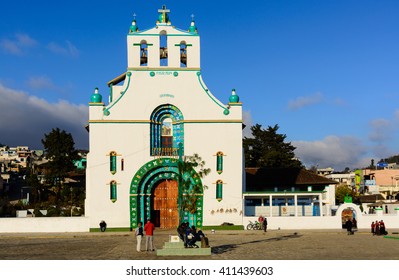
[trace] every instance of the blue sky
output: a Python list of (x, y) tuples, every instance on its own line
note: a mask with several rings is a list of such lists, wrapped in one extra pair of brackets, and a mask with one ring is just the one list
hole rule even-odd
[(287, 135), (287, 140), (297, 147), (296, 154), (307, 166), (332, 167), (339, 171), (347, 167), (353, 168), (367, 166), (372, 158), (376, 160), (399, 153), (398, 143), (399, 135), (399, 1), (339, 0), (314, 1), (310, 0), (293, 1), (275, 0), (238, 2), (234, 1), (129, 1), (125, 0), (111, 1), (78, 0), (62, 1), (1, 1), (0, 34), (0, 142), (11, 146), (28, 145), (32, 148), (42, 148), (40, 140), (55, 126), (73, 133), (77, 148), (88, 148), (88, 133), (83, 129), (88, 119), (88, 101), (94, 88), (98, 87), (105, 96), (108, 92), (106, 83), (126, 70), (126, 36), (134, 14), (141, 31), (153, 27), (157, 17), (157, 11), (164, 3), (171, 11), (170, 18), (173, 25), (181, 29), (187, 29), (193, 13), (201, 39), (201, 69), (206, 84), (221, 101), (227, 103), (231, 89), (235, 88), (242, 101), (246, 124), (279, 125), (279, 132)]

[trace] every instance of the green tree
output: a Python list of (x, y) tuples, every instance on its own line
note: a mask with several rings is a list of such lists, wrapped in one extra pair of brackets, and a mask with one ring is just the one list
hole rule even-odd
[(244, 137), (243, 143), (245, 155), (245, 161), (246, 167), (303, 167), (302, 163), (296, 159), (294, 151), (296, 148), (289, 142), (285, 142), (286, 136), (287, 135), (278, 133), (279, 126), (277, 124), (273, 127), (269, 126), (265, 131), (261, 125), (257, 124), (251, 127), (252, 138)]
[(37, 174), (33, 173), (31, 169), (30, 168), (29, 172), (26, 177), (26, 183), (30, 186), (32, 191), (31, 194), (30, 204), (35, 204), (39, 202), (41, 202), (41, 192), (43, 192), (43, 186), (40, 182), (38, 178)]
[(349, 167), (345, 167), (345, 169), (340, 173), (346, 174), (350, 173), (350, 168)]
[(79, 158), (78, 153), (74, 146), (75, 144), (72, 135), (63, 130), (62, 131), (58, 128), (54, 128), (49, 134), (45, 134), (42, 142), (44, 149), (46, 158), (50, 161), (45, 164), (46, 174), (45, 178), (47, 186), (55, 188), (56, 202), (58, 202), (59, 197), (61, 188), (64, 180), (68, 173), (69, 172), (75, 169), (73, 162)]
[(374, 159), (371, 159), (371, 162), (368, 168), (374, 170), (376, 169), (375, 163)]
[[(355, 200), (356, 196), (356, 192), (349, 186), (347, 185), (340, 185), (336, 187), (335, 195), (336, 203), (337, 205), (344, 203), (344, 200), (345, 196), (349, 195), (350, 196)], [(353, 202), (355, 202), (354, 200)]]
[(197, 211), (197, 201), (200, 194), (202, 193), (202, 189), (206, 189), (208, 186), (202, 185), (201, 180), (195, 180), (197, 175), (201, 179), (210, 173), (210, 169), (205, 167), (205, 163), (202, 159), (197, 153), (192, 156), (186, 156), (183, 160), (179, 161), (178, 166), (180, 178), (180, 182), (179, 182), (182, 193), (180, 204), (181, 206), (181, 211), (187, 211), (194, 215)]
[(395, 155), (384, 159), (380, 159), (379, 163), (380, 162), (393, 163), (399, 163), (399, 155)]

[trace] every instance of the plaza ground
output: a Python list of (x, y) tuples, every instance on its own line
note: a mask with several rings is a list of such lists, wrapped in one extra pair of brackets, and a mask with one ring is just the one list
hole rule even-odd
[[(193, 257), (177, 256), (157, 256), (155, 252), (136, 252), (136, 243), (133, 232), (57, 233), (34, 233), (0, 234), (0, 260), (132, 260), (136, 259), (145, 260), (172, 260), (176, 259), (223, 260), (371, 260), (399, 260), (399, 229), (388, 229), (389, 233), (388, 238), (381, 236), (373, 236), (366, 230), (357, 231), (354, 235), (347, 235), (345, 230), (272, 230), (265, 233), (261, 231), (227, 230), (216, 231), (213, 235), (210, 231), (205, 231), (209, 239), (212, 250), (211, 256), (197, 256)], [(156, 229), (154, 238), (155, 248), (162, 248), (163, 244), (168, 240), (170, 235), (176, 235), (175, 230), (164, 230)], [(146, 249), (143, 242), (142, 250)]]

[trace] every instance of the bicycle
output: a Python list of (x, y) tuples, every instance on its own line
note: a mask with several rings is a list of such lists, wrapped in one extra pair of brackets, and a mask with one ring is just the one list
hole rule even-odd
[(253, 222), (251, 221), (250, 221), (246, 228), (248, 229), (246, 230), (260, 230), (262, 227), (258, 221)]

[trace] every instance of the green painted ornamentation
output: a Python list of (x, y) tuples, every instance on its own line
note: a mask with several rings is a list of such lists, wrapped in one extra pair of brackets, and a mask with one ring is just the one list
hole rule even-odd
[(239, 97), (236, 93), (235, 89), (232, 89), (232, 93), (229, 99), (229, 102), (232, 103), (238, 103), (239, 101)]
[[(152, 197), (155, 189), (160, 182), (164, 180), (171, 180), (180, 181), (179, 169), (178, 165), (179, 161), (177, 158), (158, 158), (143, 165), (136, 173), (131, 181), (130, 190), (130, 226), (133, 228), (137, 227), (138, 222), (151, 218), (153, 206), (154, 208)], [(203, 216), (203, 187), (198, 175), (193, 168), (188, 175), (191, 181), (199, 184), (201, 190), (195, 194), (199, 196), (196, 205), (197, 211), (194, 215), (186, 211), (179, 210), (179, 214), (180, 220), (184, 220), (188, 219), (195, 222), (198, 227), (202, 226)], [(180, 189), (179, 192), (179, 201), (182, 202), (182, 194)]]
[(131, 80), (132, 72), (129, 71), (126, 73), (127, 79), (128, 77), (127, 82), (126, 88), (122, 91), (121, 92), (120, 96), (112, 103), (108, 105), (106, 109), (105, 109), (103, 113), (105, 116), (109, 116), (110, 115), (110, 111), (114, 105), (116, 105), (121, 99), (124, 96), (128, 89), (129, 89)]
[(98, 87), (97, 89), (96, 87), (94, 92), (91, 96), (91, 103), (102, 103), (102, 97), (100, 93), (99, 95), (99, 92)]
[(224, 156), (223, 152), (219, 151), (218, 153), (217, 151), (216, 158), (217, 158), (216, 163), (216, 169), (218, 174), (221, 174), (223, 171), (223, 156)]
[(216, 183), (216, 197), (217, 201), (219, 201), (220, 202), (223, 198), (223, 182), (222, 180), (218, 180)]
[(192, 20), (188, 31), (191, 33), (196, 34), (198, 33), (197, 28), (195, 24), (195, 22), (196, 21)]
[(110, 171), (112, 175), (116, 174), (117, 164), (116, 162), (117, 158), (117, 153), (115, 151), (111, 151), (109, 156), (110, 164)]
[(133, 33), (138, 32), (138, 28), (136, 24), (136, 20), (134, 20), (133, 19), (132, 24), (129, 30), (129, 33)]
[(117, 182), (114, 180), (113, 179), (110, 183), (110, 199), (114, 204), (117, 200)]
[(201, 72), (198, 71), (197, 73), (198, 81), (204, 91), (211, 100), (217, 105), (221, 108), (225, 110), (223, 111), (224, 115), (228, 115), (230, 112), (228, 108), (220, 103), (209, 91), (205, 86), (201, 78)]

